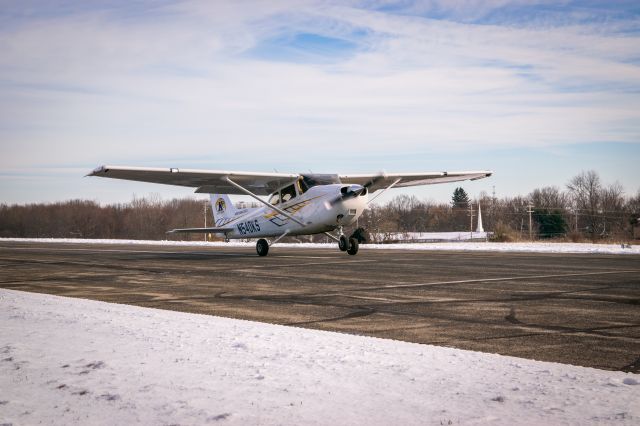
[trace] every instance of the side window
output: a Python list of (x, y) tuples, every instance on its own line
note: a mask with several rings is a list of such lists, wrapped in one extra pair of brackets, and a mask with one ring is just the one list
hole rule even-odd
[(282, 203), (288, 202), (289, 200), (293, 199), (296, 195), (295, 189), (294, 185), (291, 185), (281, 190), (281, 197)]
[(276, 205), (279, 204), (280, 201), (278, 192), (275, 192), (275, 193), (271, 195), (268, 202), (272, 205)]

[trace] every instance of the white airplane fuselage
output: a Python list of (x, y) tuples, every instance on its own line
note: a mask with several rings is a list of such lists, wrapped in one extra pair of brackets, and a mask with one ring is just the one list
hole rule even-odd
[(233, 239), (276, 237), (283, 235), (307, 235), (332, 231), (341, 226), (347, 226), (353, 224), (363, 213), (367, 205), (368, 197), (366, 191), (360, 195), (344, 198), (341, 191), (352, 186), (343, 184), (315, 185), (302, 194), (298, 194), (289, 201), (276, 204), (276, 206), (304, 224), (304, 226), (268, 207), (249, 208), (236, 210), (233, 217), (216, 219), (215, 225), (229, 230), (225, 233), (226, 238)]

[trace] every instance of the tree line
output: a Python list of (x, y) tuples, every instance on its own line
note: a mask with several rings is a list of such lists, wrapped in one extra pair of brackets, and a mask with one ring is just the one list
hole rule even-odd
[[(168, 238), (166, 230), (183, 227), (203, 226), (204, 210), (203, 200), (183, 199), (162, 200), (159, 196), (141, 197), (136, 197), (130, 202), (102, 206), (95, 201), (75, 200), (47, 204), (7, 205), (0, 205), (0, 237), (37, 238), (67, 238), (159, 240)], [(191, 239), (189, 235), (181, 235), (181, 239)]]
[[(584, 239), (597, 240), (628, 240), (633, 238), (633, 229), (640, 217), (640, 191), (633, 196), (626, 196), (618, 183), (604, 185), (596, 171), (586, 171), (572, 178), (563, 189), (553, 186), (536, 189), (526, 196), (495, 198), (484, 192), (472, 201), (462, 188), (456, 188), (449, 203), (437, 203), (421, 200), (414, 196), (400, 195), (383, 205), (371, 205), (360, 218), (357, 224), (345, 232), (353, 232), (358, 226), (375, 235), (402, 232), (435, 232), (476, 230), (478, 202), (482, 210), (482, 218), (485, 230), (492, 231), (496, 240), (516, 240), (529, 238), (529, 222), (531, 218), (531, 235), (534, 239), (559, 238), (577, 241)], [(204, 226), (206, 208), (207, 224), (212, 224), (211, 207), (206, 201), (191, 198), (164, 200), (157, 196), (136, 197), (129, 203), (102, 205), (94, 201), (79, 200), (51, 203), (0, 205), (0, 237), (38, 238), (149, 239), (203, 240), (202, 234), (166, 235), (168, 229)], [(316, 241), (324, 240), (324, 235), (311, 238)]]
[(640, 211), (640, 191), (632, 196), (625, 196), (622, 186), (618, 183), (604, 185), (596, 171), (585, 171), (569, 180), (563, 189), (553, 186), (539, 188), (524, 196), (496, 198), (483, 191), (476, 200), (471, 200), (462, 188), (455, 188), (451, 203), (434, 203), (420, 200), (414, 196), (401, 195), (382, 206), (374, 206), (366, 211), (359, 221), (359, 225), (373, 233), (382, 234), (389, 232), (435, 232), (476, 230), (478, 204), (481, 206), (484, 229), (492, 231), (496, 240), (540, 239), (561, 238), (576, 241), (585, 239), (594, 240), (628, 240), (633, 238), (634, 227), (639, 225)]

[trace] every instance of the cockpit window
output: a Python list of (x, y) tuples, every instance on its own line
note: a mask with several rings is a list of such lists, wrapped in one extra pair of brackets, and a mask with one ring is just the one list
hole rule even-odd
[(272, 205), (276, 205), (279, 204), (280, 200), (279, 196), (279, 192), (274, 192), (270, 197), (268, 202)]
[(294, 185), (290, 185), (281, 190), (281, 197), (282, 203), (285, 203), (294, 198), (296, 195), (295, 189)]

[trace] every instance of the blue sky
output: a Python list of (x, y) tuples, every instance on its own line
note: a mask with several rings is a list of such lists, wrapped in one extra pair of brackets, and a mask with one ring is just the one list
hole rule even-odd
[[(639, 2), (507, 1), (270, 1), (190, 1), (2, 2), (0, 20), (0, 203), (21, 203), (86, 198), (105, 203), (129, 201), (133, 195), (193, 196), (188, 189), (87, 178), (82, 176), (100, 164), (270, 171), (347, 173), (493, 169), (493, 178), (463, 185), (472, 195), (495, 190), (497, 195), (524, 195), (538, 186), (563, 185), (582, 170), (597, 170), (605, 183), (620, 182), (629, 196), (640, 190), (640, 6)], [(456, 184), (416, 188), (407, 192), (425, 199), (448, 201)]]

